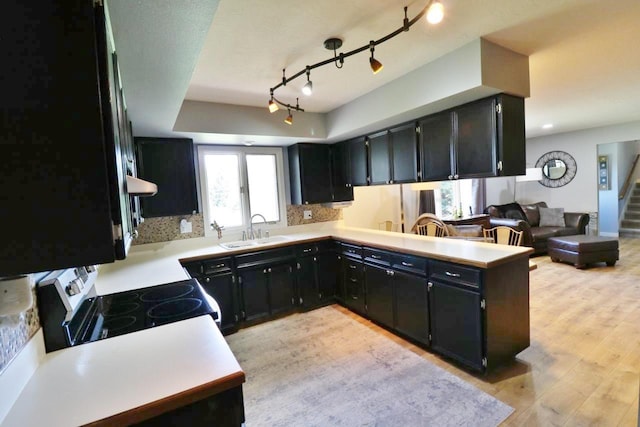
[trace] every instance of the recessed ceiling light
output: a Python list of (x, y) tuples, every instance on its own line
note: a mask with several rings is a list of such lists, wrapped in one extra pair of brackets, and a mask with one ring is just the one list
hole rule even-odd
[(548, 124), (543, 124), (542, 127), (544, 129), (548, 129), (553, 128), (553, 124), (551, 123), (546, 123)]

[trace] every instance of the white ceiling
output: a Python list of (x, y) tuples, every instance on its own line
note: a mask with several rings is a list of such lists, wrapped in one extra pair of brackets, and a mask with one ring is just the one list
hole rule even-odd
[[(136, 135), (179, 135), (171, 131), (180, 106), (185, 99), (266, 108), (270, 88), (279, 82), (286, 67), (288, 76), (333, 54), (321, 45), (327, 37), (341, 37), (344, 41), (341, 51), (346, 52), (383, 36), (401, 26), (405, 4), (410, 19), (426, 5), (426, 0), (410, 0), (406, 3), (383, 0), (280, 0), (273, 2), (258, 0), (110, 0), (109, 4), (128, 106)], [(408, 32), (376, 47), (376, 56), (386, 67), (374, 76), (368, 66), (368, 52), (346, 58), (343, 70), (328, 65), (312, 71), (314, 94), (307, 98), (298, 91), (307, 79), (301, 77), (275, 93), (282, 101), (294, 103), (298, 96), (302, 107), (311, 112), (326, 113), (480, 37), (529, 56), (531, 95), (526, 101), (526, 125), (528, 137), (640, 120), (640, 56), (637, 45), (640, 39), (640, 0), (441, 0), (445, 7), (445, 19), (436, 27), (420, 20)], [(240, 128), (236, 135), (186, 134), (201, 142), (237, 143), (250, 139), (260, 143), (277, 143), (278, 139), (243, 135)], [(553, 123), (553, 129), (542, 130), (544, 123)]]

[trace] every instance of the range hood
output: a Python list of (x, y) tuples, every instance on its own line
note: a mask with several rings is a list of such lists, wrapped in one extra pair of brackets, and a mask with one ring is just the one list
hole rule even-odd
[(127, 188), (128, 194), (132, 196), (140, 196), (142, 197), (155, 195), (157, 192), (157, 185), (153, 183), (132, 176), (128, 175), (126, 176)]

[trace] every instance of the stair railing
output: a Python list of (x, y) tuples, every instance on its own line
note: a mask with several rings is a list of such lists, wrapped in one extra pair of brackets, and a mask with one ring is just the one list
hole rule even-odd
[(640, 154), (637, 154), (633, 162), (632, 166), (620, 191), (618, 197), (619, 201), (623, 199), (627, 193), (631, 185), (633, 176), (634, 176), (634, 172), (640, 157)]

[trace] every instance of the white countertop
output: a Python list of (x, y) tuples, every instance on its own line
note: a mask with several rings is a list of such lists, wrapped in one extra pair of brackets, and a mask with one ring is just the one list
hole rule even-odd
[[(2, 426), (65, 426), (89, 423), (165, 398), (228, 376), (243, 374), (241, 369), (212, 319), (208, 315), (194, 318), (59, 351), (47, 354), (3, 422)], [(240, 253), (248, 250), (230, 251), (222, 248), (214, 237), (185, 240), (134, 246), (125, 260), (100, 266), (96, 287), (99, 294), (113, 293), (186, 279), (187, 275), (178, 260)], [(527, 257), (532, 250), (525, 248), (354, 228), (335, 228), (330, 230), (288, 234), (289, 242), (252, 248), (257, 249), (331, 237), (365, 245), (369, 244), (388, 249), (485, 268), (516, 258)]]
[(514, 258), (527, 257), (532, 252), (531, 248), (502, 245), (453, 239), (430, 237), (374, 230), (346, 227), (329, 230), (287, 234), (288, 242), (279, 242), (272, 245), (262, 245), (244, 250), (227, 250), (222, 248), (216, 238), (201, 238), (134, 246), (125, 260), (101, 266), (96, 286), (99, 294), (112, 293), (186, 279), (187, 275), (177, 260), (215, 256), (231, 255), (247, 251), (330, 237), (365, 245), (370, 245), (417, 255), (484, 268), (490, 267)]
[(195, 318), (58, 351), (47, 354), (1, 425), (9, 427), (53, 426), (77, 426), (103, 419), (238, 373), (241, 369), (210, 315)]

